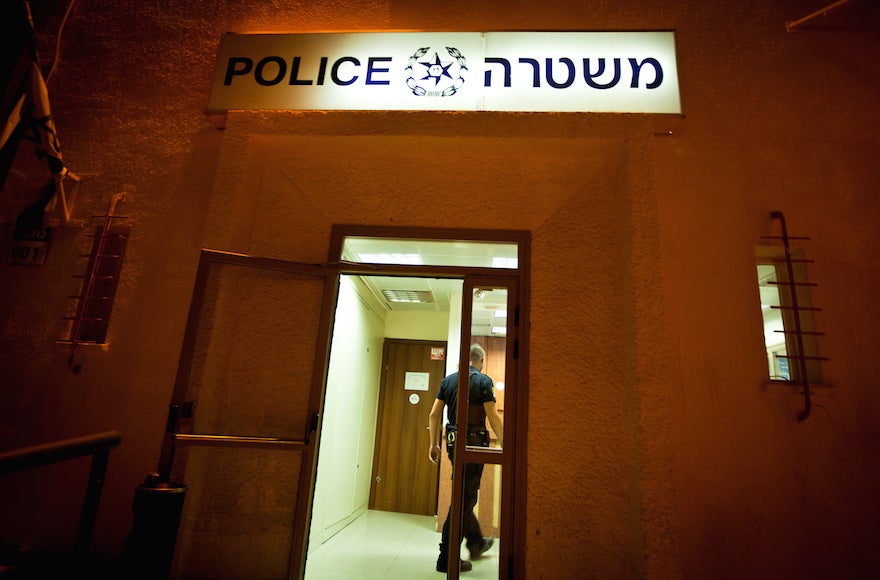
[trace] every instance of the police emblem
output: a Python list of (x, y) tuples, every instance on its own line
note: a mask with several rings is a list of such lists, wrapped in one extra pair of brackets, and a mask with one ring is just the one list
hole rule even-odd
[(419, 49), (409, 58), (405, 72), (407, 85), (416, 96), (424, 96), (445, 97), (454, 95), (463, 85), (465, 81), (464, 75), (467, 71), (466, 60), (459, 50), (453, 47), (444, 47), (449, 58), (441, 59), (439, 51), (434, 51), (433, 57), (427, 56), (431, 51), (431, 47), (424, 47)]

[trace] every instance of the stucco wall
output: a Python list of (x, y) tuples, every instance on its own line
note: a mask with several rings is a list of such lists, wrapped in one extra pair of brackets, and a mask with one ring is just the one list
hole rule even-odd
[[(876, 460), (878, 437), (878, 396), (872, 363), (878, 338), (878, 302), (873, 298), (877, 272), (876, 246), (880, 222), (876, 194), (880, 176), (876, 162), (880, 133), (878, 68), (877, 13), (865, 3), (853, 3), (811, 23), (825, 28), (787, 34), (782, 24), (824, 6), (823, 2), (746, 8), (728, 14), (735, 29), (713, 26), (685, 28), (677, 35), (686, 114), (672, 138), (656, 141), (666, 315), (674, 380), (673, 436), (683, 569), (692, 577), (734, 578), (827, 577), (852, 578), (870, 576), (877, 567), (878, 503), (870, 497), (880, 474)], [(823, 310), (815, 314), (820, 355), (831, 358), (822, 364), (824, 386), (814, 388), (812, 416), (799, 424), (794, 415), (805, 406), (799, 388), (768, 385), (754, 267), (754, 248), (780, 229), (769, 217), (772, 210), (783, 210), (790, 234), (813, 239), (795, 242), (814, 263), (806, 264), (814, 303)]]
[[(429, 7), (409, 2), (76, 2), (64, 30), (58, 66), (48, 87), (66, 162), (86, 178), (75, 211), (78, 220), (105, 211), (112, 193), (128, 192), (119, 210), (133, 230), (110, 327), (110, 349), (86, 353), (78, 376), (66, 369), (66, 350), (55, 345), (83, 238), (77, 229), (59, 230), (45, 268), (0, 267), (0, 447), (7, 449), (110, 429), (121, 430), (124, 444), (112, 453), (94, 544), (97, 553), (116, 554), (131, 524), (132, 487), (156, 466), (200, 245), (315, 263), (325, 260), (330, 223), (344, 222), (529, 229), (534, 233), (526, 555), (528, 577), (857, 577), (877, 569), (878, 393), (873, 371), (880, 315), (876, 301), (880, 136), (875, 4), (854, 1), (836, 11), (841, 29), (786, 34), (784, 23), (826, 3), (770, 2), (583, 3), (559, 0), (539, 3), (447, 2)], [(225, 31), (365, 30), (369, 29), (490, 30), (569, 29), (608, 30), (676, 29), (684, 117), (669, 136), (652, 138), (649, 120), (630, 116), (397, 113), (231, 114), (227, 130), (218, 131), (203, 117), (218, 38)], [(790, 387), (766, 386), (753, 256), (773, 209), (785, 210), (792, 232), (814, 237), (806, 248), (826, 336), (819, 347), (830, 357), (811, 418), (798, 424), (793, 416), (803, 403)], [(81, 462), (0, 486), (31, 490), (44, 499), (3, 506), (4, 538), (60, 545), (71, 540), (87, 466)], [(50, 60), (62, 13), (53, 12), (40, 29), (43, 61)], [(463, 215), (476, 197), (490, 209)], [(422, 175), (411, 164), (428, 162)]]

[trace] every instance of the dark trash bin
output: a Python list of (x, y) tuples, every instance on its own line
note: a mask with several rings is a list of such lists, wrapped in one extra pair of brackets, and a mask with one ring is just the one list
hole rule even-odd
[(169, 576), (186, 490), (186, 484), (161, 481), (159, 475), (154, 473), (147, 476), (143, 484), (135, 486), (133, 509), (134, 520), (132, 529), (123, 546), (123, 560), (129, 577), (144, 579), (165, 579)]

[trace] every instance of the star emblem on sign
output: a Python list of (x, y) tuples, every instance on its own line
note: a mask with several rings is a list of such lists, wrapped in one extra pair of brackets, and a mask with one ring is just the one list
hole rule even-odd
[(427, 75), (420, 80), (434, 79), (435, 83), (435, 87), (438, 84), (443, 76), (452, 79), (453, 77), (449, 74), (448, 70), (454, 62), (442, 63), (439, 57), (439, 53), (435, 52), (435, 57), (433, 61), (423, 62), (418, 63), (427, 68)]

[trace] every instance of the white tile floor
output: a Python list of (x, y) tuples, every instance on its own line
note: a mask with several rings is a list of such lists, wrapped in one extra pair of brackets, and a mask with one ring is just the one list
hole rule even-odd
[[(305, 580), (316, 580), (386, 579), (393, 580), (443, 579), (445, 575), (435, 571), (440, 533), (433, 530), (434, 517), (369, 510), (318, 548), (311, 552), (307, 558)], [(462, 574), (463, 578), (475, 580), (498, 580), (498, 541), (496, 537), (495, 546), (480, 559), (473, 563), (473, 570)], [(462, 544), (463, 557), (467, 558), (467, 551)]]

